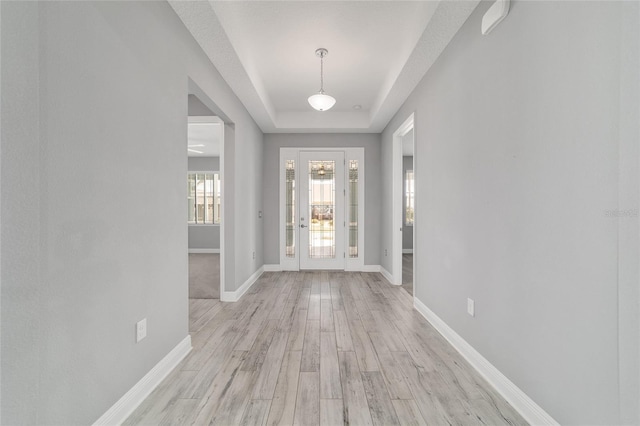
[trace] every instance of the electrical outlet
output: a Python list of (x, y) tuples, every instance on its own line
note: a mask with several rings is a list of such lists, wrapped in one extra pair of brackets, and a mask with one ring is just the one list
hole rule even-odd
[(474, 300), (473, 300), (469, 298), (467, 300), (467, 311), (470, 316), (474, 317), (475, 315), (475, 306)]
[(255, 251), (254, 251), (252, 256), (255, 261), (256, 255)]
[(385, 258), (388, 254), (388, 252), (386, 248), (384, 251)]
[(147, 322), (146, 318), (144, 318), (136, 324), (136, 343), (140, 342), (142, 340), (146, 337), (147, 333)]

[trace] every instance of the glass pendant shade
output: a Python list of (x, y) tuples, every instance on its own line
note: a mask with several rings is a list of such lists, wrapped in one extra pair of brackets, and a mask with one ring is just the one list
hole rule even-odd
[(309, 104), (315, 109), (319, 111), (324, 111), (328, 110), (333, 107), (336, 102), (334, 98), (321, 92), (316, 94), (309, 97), (308, 100)]

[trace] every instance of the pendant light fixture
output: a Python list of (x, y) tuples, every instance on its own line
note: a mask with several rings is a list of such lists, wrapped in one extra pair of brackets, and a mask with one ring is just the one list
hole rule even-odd
[(311, 96), (308, 99), (309, 104), (315, 109), (319, 111), (324, 111), (328, 110), (333, 107), (336, 101), (332, 96), (326, 95), (323, 89), (323, 61), (324, 57), (328, 54), (328, 50), (324, 48), (320, 48), (315, 51), (316, 56), (320, 57), (321, 65), (321, 73), (320, 77), (321, 83), (321, 87), (319, 93)]

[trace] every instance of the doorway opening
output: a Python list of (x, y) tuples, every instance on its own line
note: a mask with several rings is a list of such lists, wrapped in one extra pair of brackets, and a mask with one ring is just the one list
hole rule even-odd
[[(411, 294), (415, 294), (415, 271), (416, 243), (415, 239), (416, 231), (415, 211), (416, 207), (415, 188), (416, 173), (415, 160), (415, 145), (414, 114), (410, 114), (409, 118), (393, 133), (392, 160), (392, 210), (392, 284), (404, 286)], [(405, 167), (404, 152), (410, 155)], [(406, 273), (406, 284), (403, 278), (403, 269)], [(408, 246), (411, 240), (410, 248), (403, 248)]]
[(225, 122), (207, 106), (211, 101), (201, 93), (196, 96), (190, 88), (188, 99), (187, 138), (187, 171), (184, 177), (187, 189), (186, 203), (188, 235), (188, 266), (189, 332), (196, 332), (206, 323), (208, 318), (219, 309), (221, 295), (224, 291), (224, 237), (223, 199), (224, 177), (223, 178)]
[(364, 222), (364, 148), (336, 148), (318, 149), (280, 148), (280, 269), (285, 270), (362, 270), (364, 261), (363, 257), (364, 235), (361, 228)]
[(402, 249), (402, 286), (409, 294), (413, 295), (414, 282), (413, 277), (414, 220), (415, 216), (415, 198), (414, 153), (414, 131), (412, 128), (403, 138), (402, 142), (403, 168), (403, 200), (402, 204), (403, 214)]
[[(188, 192), (187, 196), (189, 268), (189, 299), (220, 299), (220, 251), (221, 197), (220, 150), (224, 135), (223, 121), (215, 116), (199, 116), (188, 117), (188, 169), (187, 178)], [(191, 105), (198, 101), (193, 94), (190, 98)]]

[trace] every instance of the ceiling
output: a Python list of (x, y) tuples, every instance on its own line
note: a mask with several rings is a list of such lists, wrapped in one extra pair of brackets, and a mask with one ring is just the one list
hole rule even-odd
[[(175, 11), (264, 132), (381, 132), (478, 3), (478, 0), (466, 1), (441, 0), (419, 1), (209, 1), (187, 2), (177, 0), (170, 2)], [(320, 61), (314, 52), (320, 46), (329, 50), (324, 65), (324, 90), (338, 102), (330, 111), (317, 112), (308, 105), (307, 98), (320, 89)]]
[(222, 139), (222, 125), (219, 123), (188, 123), (188, 157), (220, 157), (220, 146)]

